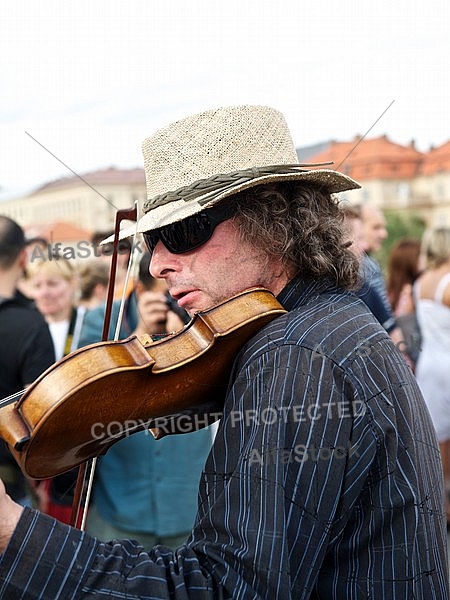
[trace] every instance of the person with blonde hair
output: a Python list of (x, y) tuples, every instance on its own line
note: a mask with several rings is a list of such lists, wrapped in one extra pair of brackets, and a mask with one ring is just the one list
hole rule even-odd
[[(27, 269), (27, 276), (28, 288), (39, 311), (44, 317), (48, 324), (53, 342), (56, 360), (59, 360), (77, 348), (84, 317), (86, 311), (85, 307), (77, 305), (78, 289), (78, 277), (76, 268), (70, 260), (58, 255), (54, 255), (50, 258), (38, 257), (31, 261)], [(52, 516), (65, 523), (70, 522), (74, 492), (78, 469), (74, 469), (68, 472), (41, 483), (37, 488), (42, 510)]]
[(418, 279), (414, 287), (417, 316), (422, 336), (422, 348), (416, 365), (416, 376), (428, 407), (435, 427), (440, 445), (446, 486), (447, 521), (450, 525), (450, 355), (450, 228), (426, 229), (422, 239), (422, 253), (426, 263), (426, 269)]
[(85, 310), (77, 306), (78, 278), (75, 266), (66, 258), (56, 255), (49, 258), (36, 258), (29, 263), (27, 270), (28, 287), (37, 307), (48, 323), (54, 344), (56, 361), (77, 348), (77, 341)]

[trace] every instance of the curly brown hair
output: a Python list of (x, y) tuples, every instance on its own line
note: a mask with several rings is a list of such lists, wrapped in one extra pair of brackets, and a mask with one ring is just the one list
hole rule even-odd
[(358, 284), (359, 261), (349, 249), (345, 240), (343, 219), (337, 198), (326, 191), (315, 186), (296, 182), (283, 182), (257, 186), (240, 192), (228, 200), (235, 205), (235, 218), (239, 228), (241, 239), (251, 243), (262, 251), (268, 259), (275, 258), (281, 261), (286, 270), (294, 276), (301, 275), (308, 278), (329, 278), (339, 287), (350, 289)]

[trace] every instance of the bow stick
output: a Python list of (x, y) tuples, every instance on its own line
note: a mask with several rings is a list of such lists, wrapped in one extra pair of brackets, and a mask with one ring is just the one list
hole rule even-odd
[[(87, 509), (91, 494), (96, 464), (96, 457), (80, 465), (78, 472), (71, 515), (70, 524), (75, 527), (77, 526), (84, 531), (87, 514)], [(116, 216), (113, 245), (113, 252), (110, 270), (110, 274), (101, 342), (108, 340), (114, 296), (114, 292), (117, 267), (117, 259), (120, 229), (120, 225), (123, 220), (137, 221), (137, 205), (135, 204), (134, 208), (128, 209), (118, 210)], [(126, 292), (133, 261), (133, 252), (131, 252), (117, 321), (114, 340), (118, 339), (122, 320), (126, 297)], [(80, 521), (82, 507), (83, 491), (86, 486), (86, 481), (89, 473), (89, 479), (86, 494), (83, 513)], [(133, 238), (132, 250), (136, 247)]]

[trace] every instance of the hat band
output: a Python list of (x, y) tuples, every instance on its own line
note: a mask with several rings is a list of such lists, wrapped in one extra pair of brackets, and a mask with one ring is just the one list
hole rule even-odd
[(302, 167), (312, 167), (327, 166), (333, 164), (331, 161), (326, 163), (306, 164), (294, 164), (274, 165), (262, 167), (256, 167), (225, 174), (219, 174), (206, 179), (198, 180), (191, 184), (155, 197), (146, 201), (143, 205), (143, 212), (146, 213), (156, 208), (178, 200), (190, 201), (202, 196), (201, 205), (211, 201), (218, 195), (253, 180), (266, 176), (283, 174), (286, 175), (311, 171)]

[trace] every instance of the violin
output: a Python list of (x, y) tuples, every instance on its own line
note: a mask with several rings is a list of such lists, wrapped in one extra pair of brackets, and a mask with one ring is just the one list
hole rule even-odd
[(181, 331), (154, 342), (149, 336), (139, 339), (135, 335), (120, 341), (103, 341), (76, 350), (47, 369), (23, 394), (19, 400), (0, 409), (0, 437), (6, 441), (23, 472), (32, 479), (46, 479), (62, 473), (106, 452), (114, 443), (130, 434), (147, 429), (158, 439), (170, 433), (179, 433), (197, 429), (220, 417), (235, 356), (242, 346), (263, 326), (286, 312), (270, 291), (263, 288), (251, 288), (218, 305), (196, 315)]

